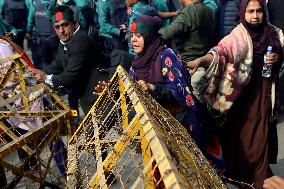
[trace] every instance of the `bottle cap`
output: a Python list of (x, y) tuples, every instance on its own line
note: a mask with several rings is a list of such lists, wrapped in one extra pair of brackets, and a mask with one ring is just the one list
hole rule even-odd
[(267, 49), (268, 51), (272, 51), (272, 47), (270, 46), (268, 46)]

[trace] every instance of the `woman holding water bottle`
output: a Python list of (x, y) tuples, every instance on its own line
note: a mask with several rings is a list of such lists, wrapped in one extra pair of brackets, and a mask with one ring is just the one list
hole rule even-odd
[[(186, 63), (186, 67), (193, 73), (197, 68), (201, 66), (214, 71), (207, 75), (209, 78), (207, 88), (202, 91), (204, 96), (204, 101), (208, 106), (222, 114), (225, 118), (220, 130), (220, 135), (224, 156), (227, 163), (226, 170), (224, 175), (239, 184), (240, 188), (244, 188), (248, 184), (256, 188), (262, 188), (263, 181), (273, 175), (268, 163), (276, 163), (277, 151), (277, 136), (276, 127), (277, 105), (277, 90), (279, 80), (278, 75), (283, 57), (283, 50), (284, 38), (281, 30), (267, 23), (266, 15), (264, 9), (265, 6), (261, 0), (243, 0), (240, 11), (240, 19), (241, 23), (228, 35), (221, 40), (216, 47), (212, 48), (207, 55)], [(265, 72), (264, 67), (271, 68), (271, 74)], [(266, 53), (269, 45), (273, 49), (269, 48), (270, 53)]]

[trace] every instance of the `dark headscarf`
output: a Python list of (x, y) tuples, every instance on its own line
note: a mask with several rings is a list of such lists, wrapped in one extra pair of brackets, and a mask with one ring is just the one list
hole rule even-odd
[(264, 16), (263, 18), (263, 22), (260, 24), (256, 26), (249, 23), (245, 20), (245, 16), (246, 10), (248, 3), (252, 0), (243, 0), (241, 5), (240, 12), (240, 20), (241, 22), (247, 30), (251, 37), (253, 45), (253, 58), (256, 63), (260, 62), (264, 63), (264, 59), (263, 57), (266, 51), (268, 46), (272, 46), (272, 51), (280, 55), (280, 59), (278, 60), (282, 60), (282, 47), (280, 43), (278, 35), (274, 28), (274, 27), (267, 23), (267, 16), (265, 10), (265, 6), (266, 6), (262, 0), (257, 0), (260, 4), (262, 8)]
[(164, 42), (159, 35), (158, 32), (162, 25), (162, 21), (160, 17), (153, 17), (145, 15), (137, 18), (132, 22), (131, 27), (131, 32), (141, 33), (144, 40), (144, 47), (142, 53), (138, 55), (134, 60), (132, 64), (132, 69), (136, 72), (135, 80), (142, 80), (146, 82), (155, 84), (163, 82), (162, 70), (161, 65), (161, 57), (162, 53), (165, 48)]

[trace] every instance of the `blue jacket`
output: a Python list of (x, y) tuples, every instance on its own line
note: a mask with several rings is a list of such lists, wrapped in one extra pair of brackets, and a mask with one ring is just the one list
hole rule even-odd
[(239, 23), (239, 17), (238, 17), (240, 6), (241, 0), (223, 0), (221, 1), (220, 16), (220, 31), (219, 29), (220, 34), (220, 38), (222, 38), (226, 35), (230, 33), (235, 26)]

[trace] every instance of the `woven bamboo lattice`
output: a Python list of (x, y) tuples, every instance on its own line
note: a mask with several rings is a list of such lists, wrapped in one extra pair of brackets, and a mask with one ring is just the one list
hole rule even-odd
[(100, 96), (75, 133), (69, 142), (68, 149), (68, 157), (67, 188), (160, 188), (212, 188), (221, 189), (226, 187), (211, 167), (190, 136), (180, 123), (171, 116), (169, 112), (164, 109), (148, 94), (142, 91), (136, 83), (128, 75), (122, 67), (118, 68), (109, 85)]
[[(59, 184), (63, 186), (66, 182), (66, 177), (63, 176), (64, 166), (66, 169), (67, 150), (59, 134), (59, 128), (70, 128), (69, 119), (71, 115), (70, 108), (65, 104), (61, 98), (57, 96), (51, 88), (44, 84), (39, 84), (36, 80), (29, 67), (19, 54), (17, 53), (10, 56), (0, 58), (0, 146), (0, 178), (1, 186), (7, 180), (7, 188), (37, 188), (46, 186), (52, 188), (58, 188)], [(15, 53), (14, 49), (5, 41), (0, 41), (6, 44), (9, 51)], [(55, 163), (54, 157), (57, 157), (57, 163)], [(57, 168), (61, 165), (61, 171)]]

